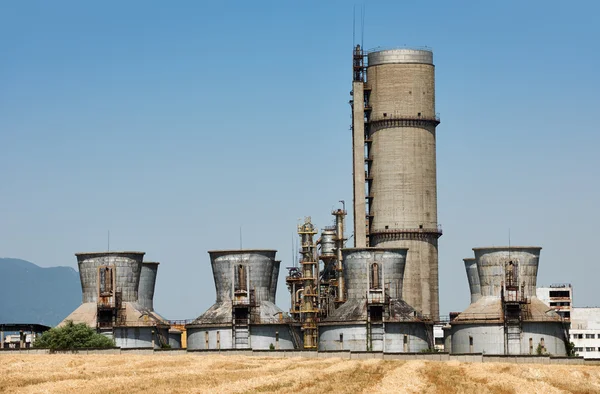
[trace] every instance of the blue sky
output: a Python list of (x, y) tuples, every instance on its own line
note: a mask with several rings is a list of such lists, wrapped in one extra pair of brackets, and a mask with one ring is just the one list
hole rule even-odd
[[(110, 229), (112, 250), (143, 250), (148, 260), (161, 261), (154, 306), (167, 318), (194, 318), (214, 302), (214, 289), (207, 250), (239, 247), (239, 230), (242, 226), (244, 247), (277, 249), (285, 267), (291, 264), (293, 238), (297, 219), (309, 214), (320, 228), (331, 223), (330, 211), (342, 199), (351, 204), (350, 98), (353, 2), (332, 1), (282, 2), (157, 2), (5, 1), (0, 8), (0, 256), (22, 258), (43, 266), (76, 266), (75, 252), (105, 250)], [(444, 2), (366, 1), (364, 47), (427, 46), (435, 50), (437, 105), (442, 121), (437, 134), (439, 220), (445, 230), (439, 245), (441, 311), (462, 311), (470, 299), (462, 258), (472, 256), (472, 247), (507, 244), (509, 228), (513, 245), (542, 245), (538, 283), (572, 282), (576, 306), (598, 305), (595, 276), (599, 274), (595, 246), (600, 215), (599, 137), (597, 125), (600, 57), (598, 50), (598, 2), (522, 1), (484, 2), (466, 1)], [(289, 302), (282, 269), (277, 303), (286, 310)]]

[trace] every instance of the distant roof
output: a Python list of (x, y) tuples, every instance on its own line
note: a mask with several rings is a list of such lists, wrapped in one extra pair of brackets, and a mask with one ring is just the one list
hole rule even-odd
[(39, 324), (17, 323), (0, 323), (0, 331), (8, 332), (15, 331), (22, 331), (20, 330), (26, 331), (43, 332), (48, 331), (51, 327), (44, 325)]

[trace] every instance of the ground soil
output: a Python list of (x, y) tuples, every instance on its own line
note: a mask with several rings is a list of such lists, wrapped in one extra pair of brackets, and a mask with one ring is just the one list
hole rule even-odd
[(521, 364), (410, 361), (358, 360), (293, 358), (280, 359), (268, 357), (188, 355), (1, 355), (0, 360), (0, 393), (82, 393), (86, 394), (109, 393), (254, 393), (267, 392), (290, 393), (533, 393), (600, 393), (600, 367), (584, 366)]

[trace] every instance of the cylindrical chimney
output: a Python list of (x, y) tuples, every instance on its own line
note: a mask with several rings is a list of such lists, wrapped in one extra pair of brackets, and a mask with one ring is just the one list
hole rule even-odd
[[(404, 279), (403, 299), (418, 311), (436, 318), (439, 314), (438, 273), (438, 239), (441, 234), (438, 228), (437, 214), (436, 159), (436, 127), (439, 122), (435, 110), (435, 83), (433, 53), (429, 50), (409, 49), (405, 48), (370, 52), (368, 56), (367, 77), (364, 98), (368, 122), (368, 151), (367, 166), (369, 241), (372, 247), (408, 249)], [(354, 97), (354, 101), (362, 101), (363, 97)]]

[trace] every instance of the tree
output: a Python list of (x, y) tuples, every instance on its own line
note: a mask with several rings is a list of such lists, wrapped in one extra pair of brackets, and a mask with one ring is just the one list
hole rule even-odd
[(53, 328), (46, 332), (34, 342), (34, 347), (39, 348), (47, 348), (53, 350), (63, 350), (87, 348), (111, 348), (115, 346), (114, 340), (96, 332), (96, 331), (83, 323), (75, 324), (71, 321), (67, 321), (65, 326)]

